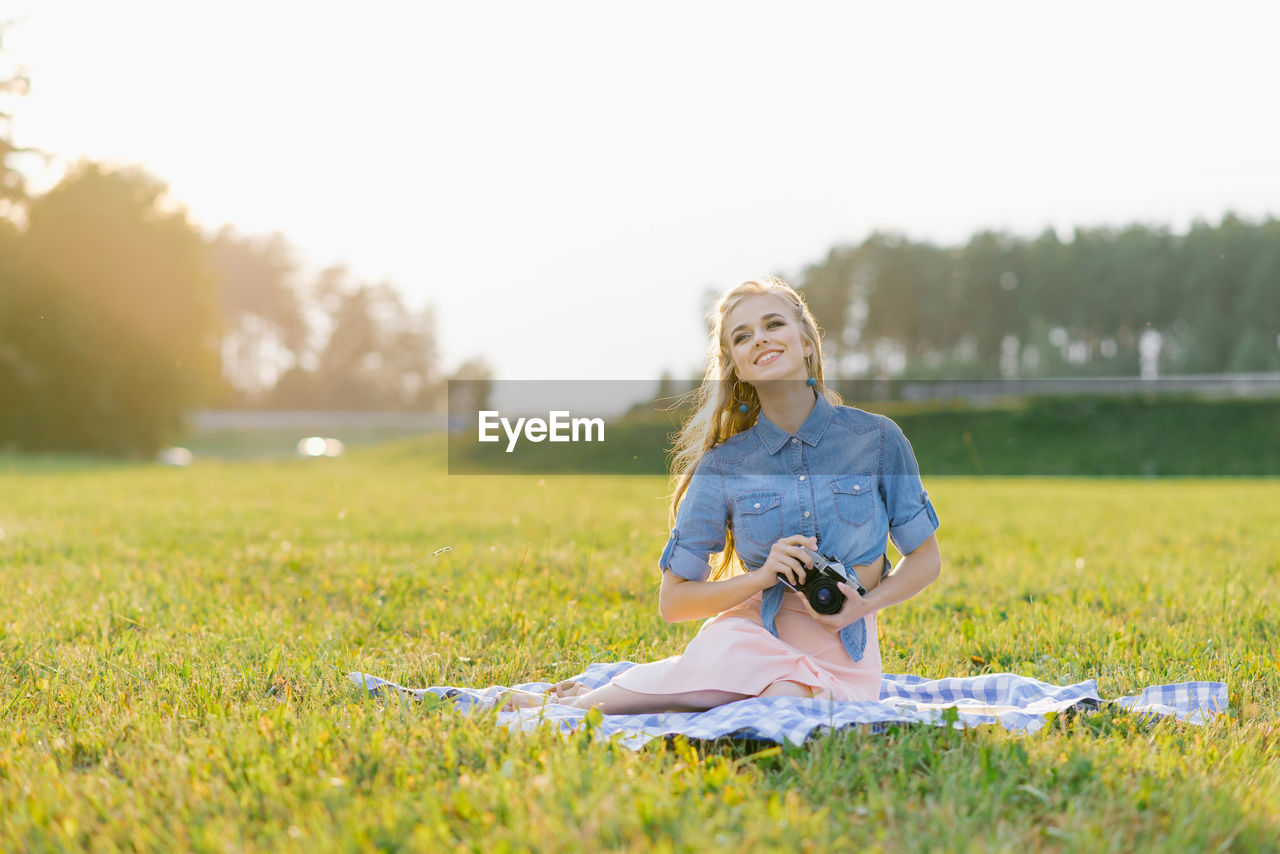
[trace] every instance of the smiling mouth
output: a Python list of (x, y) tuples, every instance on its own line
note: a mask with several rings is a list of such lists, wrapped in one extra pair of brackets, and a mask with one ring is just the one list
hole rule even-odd
[(769, 364), (777, 360), (782, 355), (782, 351), (768, 351), (757, 359), (754, 363), (756, 365), (761, 366)]

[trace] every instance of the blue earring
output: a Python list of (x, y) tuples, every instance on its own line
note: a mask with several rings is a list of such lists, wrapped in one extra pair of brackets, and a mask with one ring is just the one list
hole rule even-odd
[(817, 381), (814, 377), (810, 376), (807, 381), (807, 385), (811, 387), (816, 386)]
[(743, 403), (739, 405), (739, 409), (742, 413), (746, 413), (749, 411), (749, 407), (747, 403)]

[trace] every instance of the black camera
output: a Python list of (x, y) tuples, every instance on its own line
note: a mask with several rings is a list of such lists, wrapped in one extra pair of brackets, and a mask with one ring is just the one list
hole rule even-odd
[(847, 568), (833, 557), (819, 554), (804, 546), (800, 546), (812, 561), (814, 566), (807, 571), (804, 583), (792, 588), (805, 595), (809, 603), (817, 613), (826, 615), (839, 613), (843, 607), (847, 597), (837, 586), (838, 581), (855, 588), (860, 597), (866, 593), (855, 571)]

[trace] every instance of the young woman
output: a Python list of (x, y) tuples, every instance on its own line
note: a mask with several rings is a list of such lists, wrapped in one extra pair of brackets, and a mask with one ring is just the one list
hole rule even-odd
[[(877, 611), (912, 597), (938, 577), (941, 560), (936, 538), (937, 516), (922, 485), (911, 446), (891, 419), (842, 405), (838, 394), (824, 387), (819, 329), (800, 295), (780, 278), (746, 281), (723, 295), (714, 310), (710, 353), (696, 411), (683, 426), (677, 440), (673, 469), (677, 485), (671, 501), (672, 532), (661, 557), (660, 613), (669, 622), (708, 618), (682, 655), (635, 666), (594, 691), (572, 682), (559, 683), (545, 695), (515, 693), (504, 708), (553, 702), (615, 714), (703, 710), (748, 697), (793, 696), (841, 700), (878, 699), (881, 674), (876, 625)], [(794, 586), (801, 584), (814, 564), (805, 547), (854, 569), (866, 595), (840, 582), (846, 601), (838, 614), (820, 615)], [(904, 557), (892, 568), (885, 552), (889, 537)]]

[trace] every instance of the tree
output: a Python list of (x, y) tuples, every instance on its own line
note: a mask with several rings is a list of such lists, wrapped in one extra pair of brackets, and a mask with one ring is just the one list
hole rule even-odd
[[(8, 226), (18, 216), (28, 199), (25, 176), (18, 170), (13, 162), (15, 154), (33, 153), (33, 149), (16, 146), (12, 141), (13, 115), (6, 102), (26, 95), (30, 87), (30, 76), (25, 68), (18, 66), (4, 76), (0, 77), (0, 227)], [(3, 48), (4, 23), (0, 21), (0, 48)]]
[(267, 401), (273, 405), (304, 408), (371, 409), (431, 408), (438, 404), (442, 382), (437, 375), (434, 312), (429, 308), (416, 312), (409, 310), (393, 287), (386, 283), (372, 284), (353, 281), (344, 267), (334, 267), (322, 272), (311, 290), (313, 301), (329, 325), (323, 345), (306, 354), (307, 365), (300, 363), (283, 375)]
[(492, 370), (482, 358), (472, 358), (462, 363), (447, 379), (447, 406), (448, 426), (449, 432), (457, 432), (477, 424), (478, 412), (489, 408), (489, 402), (492, 391)]
[(300, 362), (306, 346), (308, 330), (301, 302), (291, 283), (296, 268), (288, 245), (280, 233), (257, 239), (240, 237), (228, 226), (220, 230), (210, 243), (210, 263), (218, 283), (220, 311), (224, 333), (222, 345), (223, 373), (241, 402), (255, 402), (273, 388), (282, 373)]
[(8, 369), (0, 373), (0, 399), (6, 403), (0, 423), (0, 436), (26, 449), (75, 449), (135, 455), (151, 454), (180, 430), (183, 411), (203, 400), (217, 374), (218, 331), (214, 283), (207, 266), (205, 242), (183, 212), (165, 205), (165, 185), (138, 169), (108, 170), (91, 163), (81, 163), (55, 188), (30, 204), (27, 230), (17, 242), (20, 272), (6, 284), (7, 306), (0, 320), (0, 336), (6, 343)]

